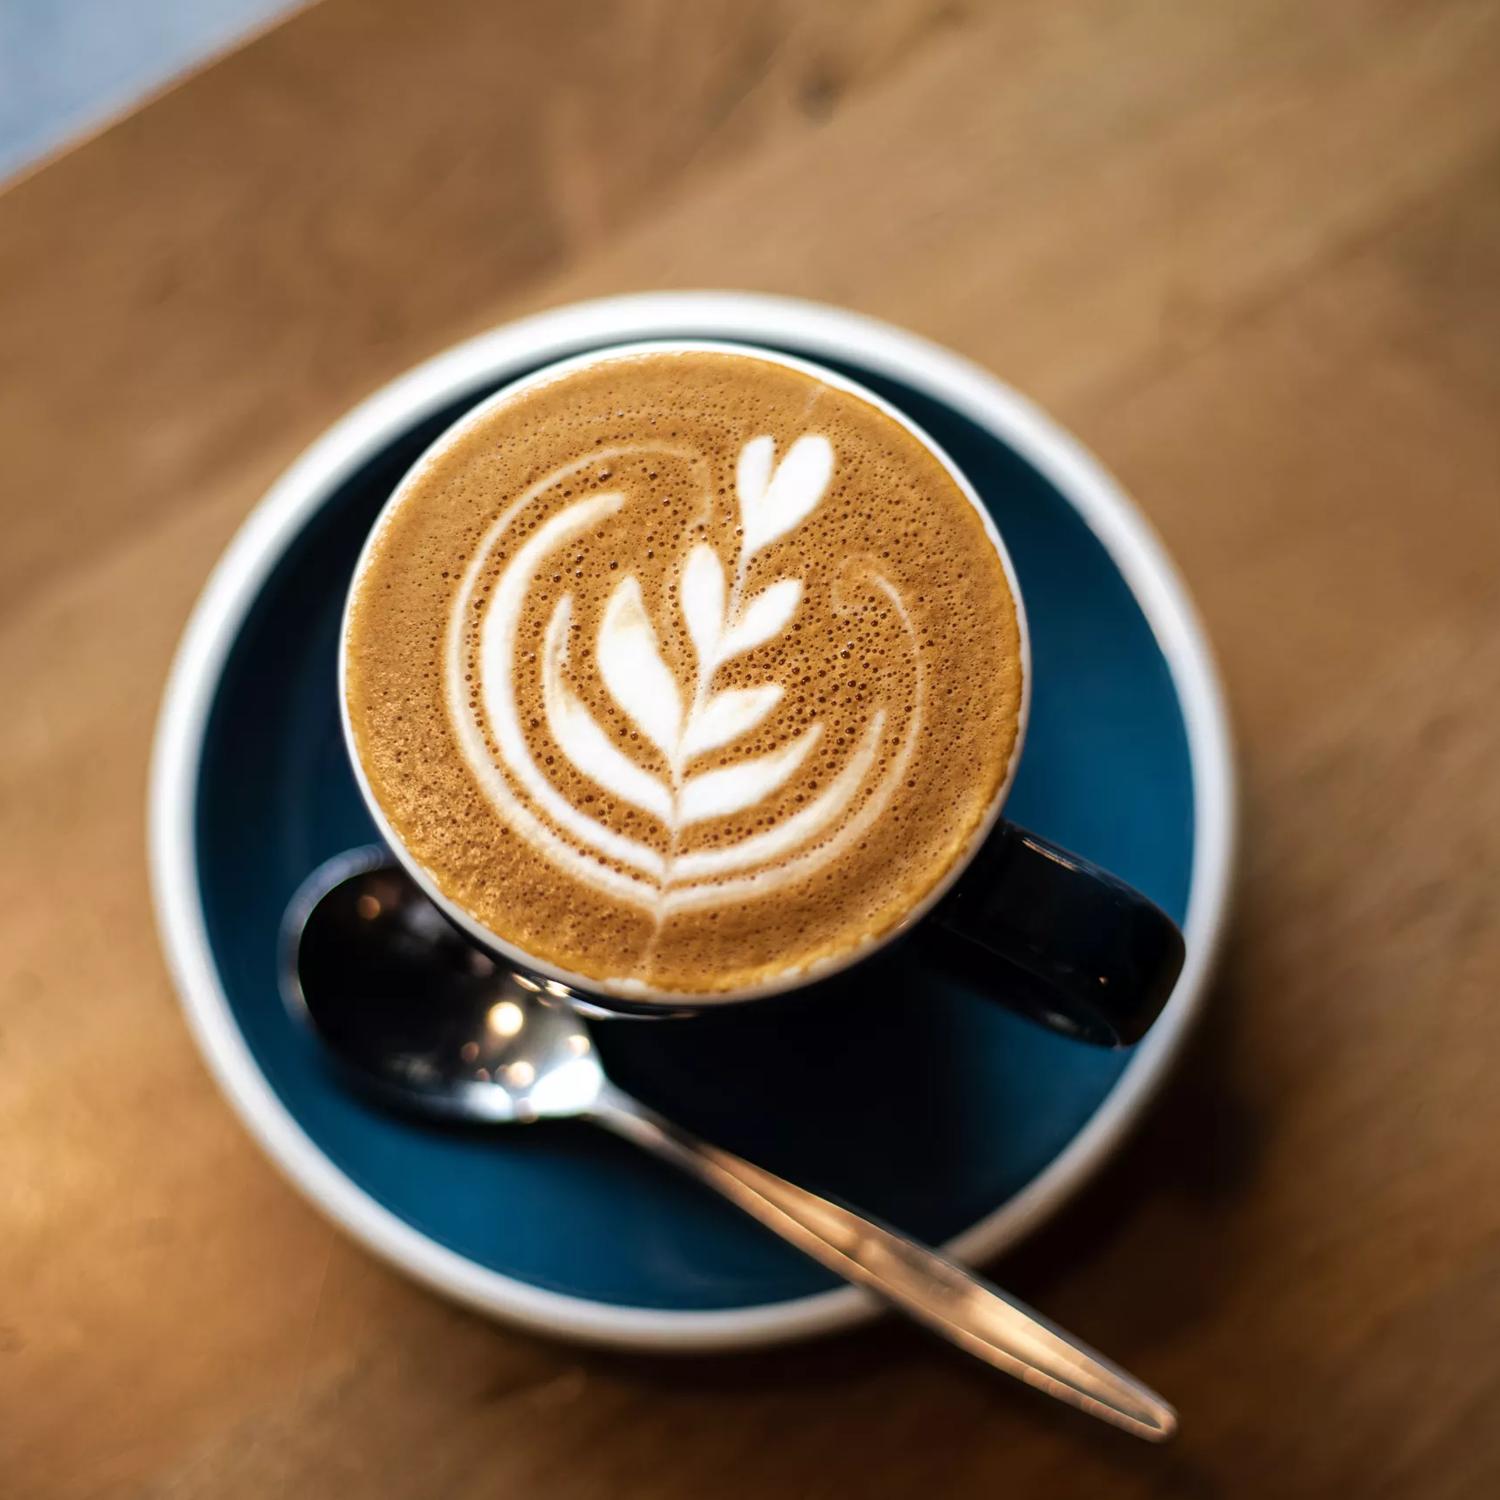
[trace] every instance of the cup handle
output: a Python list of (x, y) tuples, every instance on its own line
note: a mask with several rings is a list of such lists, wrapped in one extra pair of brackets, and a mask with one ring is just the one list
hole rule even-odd
[(1016, 825), (1002, 822), (996, 827), (958, 881), (918, 929), (922, 943), (939, 963), (991, 998), (1056, 1031), (1103, 1046), (1123, 1047), (1140, 1039), (1168, 1000), (1184, 962), (1184, 939), (1174, 921), (1149, 899), (1097, 866)]

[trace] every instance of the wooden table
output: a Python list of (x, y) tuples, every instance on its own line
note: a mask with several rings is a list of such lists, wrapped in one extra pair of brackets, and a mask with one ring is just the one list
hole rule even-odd
[[(1493, 3), (1151, 3), (499, 4), (489, 0), (326, 0), (0, 195), (0, 674), (7, 709), (0, 723), (0, 1494), (22, 1497), (810, 1496), (1475, 1496), (1500, 1492), (1500, 434), (1500, 7)], [(402, 1282), (332, 1230), (266, 1165), (213, 1089), (181, 1024), (151, 928), (142, 848), (146, 750), (169, 653), (211, 561), (272, 477), (338, 412), (429, 351), (512, 315), (592, 293), (685, 285), (752, 286), (836, 301), (909, 325), (982, 361), (1053, 409), (1123, 477), (1180, 561), (1219, 648), (1244, 753), (1244, 855), (1238, 920), (1209, 1022), (1150, 1123), (1077, 1205), (997, 1273), (1180, 1402), (1182, 1439), (1155, 1451), (1052, 1408), (892, 1323), (812, 1347), (710, 1361), (598, 1356), (488, 1325)]]

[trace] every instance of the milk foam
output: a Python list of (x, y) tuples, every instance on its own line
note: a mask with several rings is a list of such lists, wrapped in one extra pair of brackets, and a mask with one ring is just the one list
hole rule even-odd
[(709, 993), (749, 988), (847, 953), (902, 922), (969, 846), (1009, 768), (1023, 702), (1019, 624), (1004, 567), (964, 490), (918, 436), (858, 394), (755, 355), (699, 350), (627, 354), (518, 389), (460, 427), (403, 483), (372, 540), (351, 600), (345, 644), (345, 697), (356, 751), (391, 831), (456, 907), (539, 964), (631, 993)]

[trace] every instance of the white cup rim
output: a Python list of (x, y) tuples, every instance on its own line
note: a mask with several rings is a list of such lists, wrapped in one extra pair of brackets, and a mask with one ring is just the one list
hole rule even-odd
[[(814, 361), (746, 341), (697, 338), (650, 338), (605, 345), (553, 361), (503, 386), (472, 407), (437, 435), (405, 472), (378, 513), (362, 546), (346, 592), (339, 634), (338, 673), (339, 712), (346, 753), (364, 804), (389, 850), (430, 900), (472, 941), (511, 964), (560, 986), (572, 1000), (620, 1003), (643, 1014), (701, 1010), (774, 997), (810, 987), (876, 955), (923, 919), (963, 875), (996, 825), (1016, 776), (1029, 721), (1033, 673), (1029, 626), (1017, 572), (1000, 531), (970, 480), (937, 440), (906, 413), (858, 381)], [(434, 876), (412, 853), (375, 795), (360, 755), (349, 710), (347, 686), (348, 641), (356, 592), (373, 554), (376, 540), (418, 476), (464, 435), (521, 396), (595, 366), (647, 355), (672, 355), (703, 352), (752, 358), (790, 369), (870, 404), (917, 440), (941, 464), (974, 511), (1003, 568), (1015, 607), (1021, 671), (1021, 696), (1012, 751), (1003, 776), (965, 846), (939, 880), (891, 928), (840, 953), (799, 968), (780, 972), (761, 983), (711, 991), (670, 990), (634, 980), (596, 979), (541, 958), (495, 932), (448, 895)]]

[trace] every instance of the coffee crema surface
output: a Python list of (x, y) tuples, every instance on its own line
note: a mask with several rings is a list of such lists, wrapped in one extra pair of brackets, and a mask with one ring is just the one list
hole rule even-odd
[(352, 595), (345, 639), (345, 694), (356, 750), (375, 799), (410, 853), (448, 898), (510, 946), (617, 992), (716, 993), (770, 984), (850, 955), (899, 924), (966, 854), (1010, 768), (1024, 698), (1019, 624), (1006, 572), (977, 512), (945, 467), (908, 429), (856, 394), (774, 361), (714, 350), (624, 354), (530, 385), (462, 424), (403, 484), (371, 540)]

